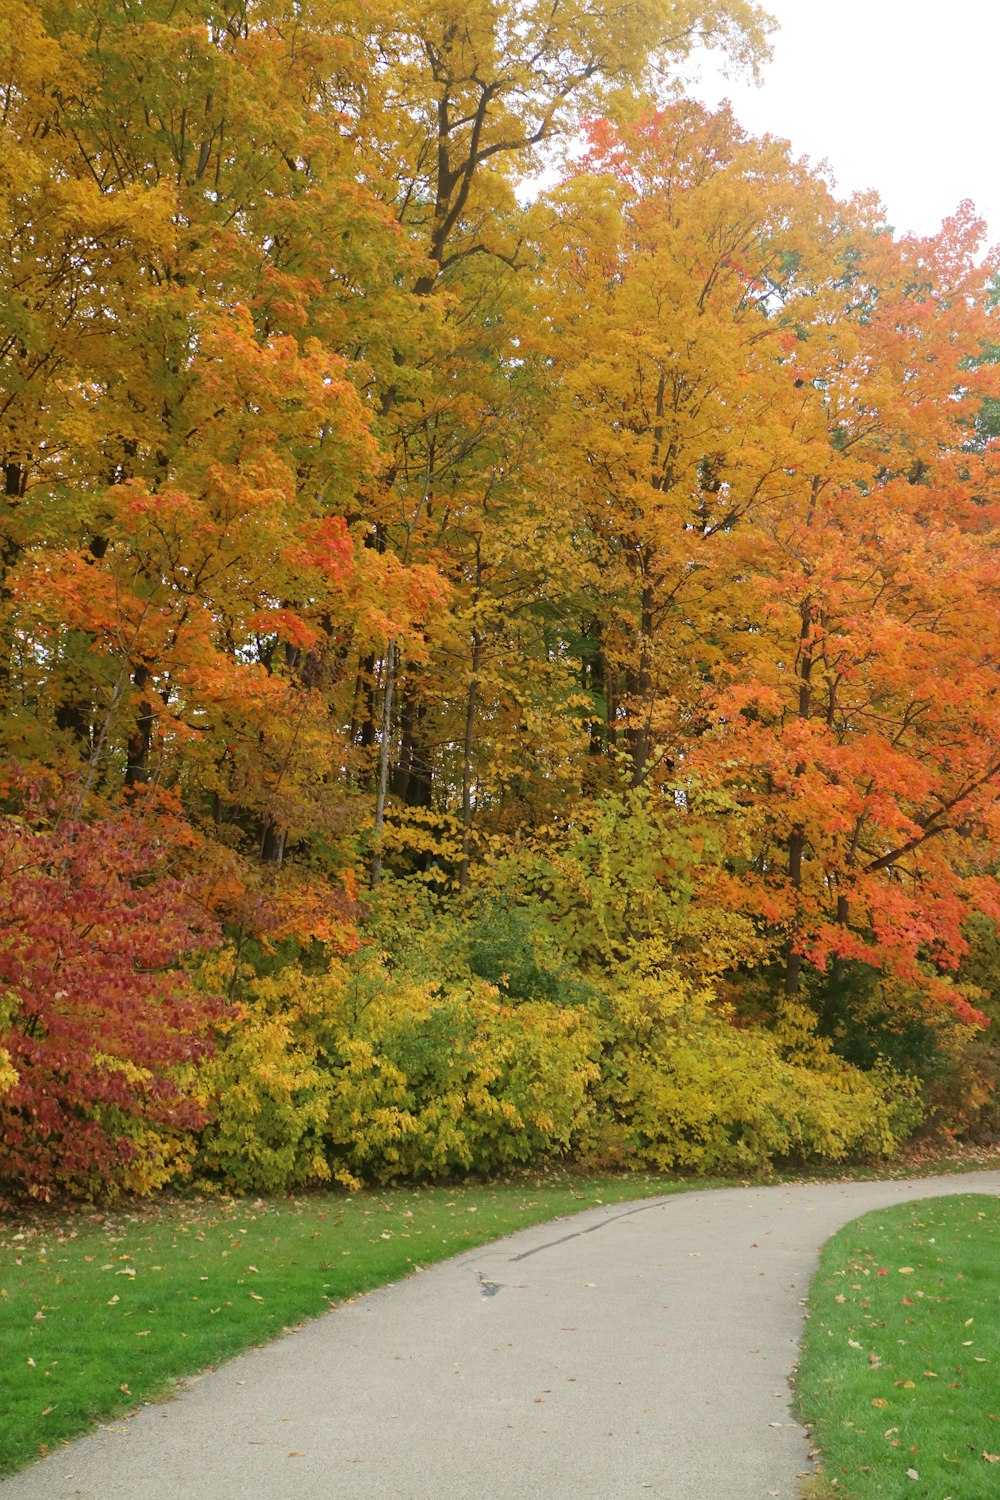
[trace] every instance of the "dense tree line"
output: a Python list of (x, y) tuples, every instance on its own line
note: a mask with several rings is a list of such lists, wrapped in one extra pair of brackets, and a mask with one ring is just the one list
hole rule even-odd
[(9, 918), (0, 941), (0, 1179), (33, 1192), (151, 1189), (193, 1171), (252, 1186), (495, 1167), (556, 1151), (669, 1166), (743, 1165), (783, 1156), (887, 1151), (918, 1126), (991, 1129), (999, 765), (996, 259), (968, 205), (931, 238), (895, 238), (876, 199), (839, 200), (824, 174), (671, 89), (678, 63), (704, 43), (751, 69), (766, 59), (766, 19), (744, 0), (352, 5), (343, 0), (0, 0), (0, 724), (0, 889)]

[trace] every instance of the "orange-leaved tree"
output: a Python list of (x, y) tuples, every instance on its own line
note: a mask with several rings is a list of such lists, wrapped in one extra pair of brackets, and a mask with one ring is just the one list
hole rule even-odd
[(732, 825), (732, 869), (715, 888), (719, 901), (751, 912), (782, 954), (784, 992), (797, 994), (803, 961), (828, 974), (832, 994), (851, 960), (920, 988), (970, 1022), (974, 1013), (947, 977), (963, 952), (962, 924), (973, 907), (993, 911), (997, 893), (973, 851), (995, 837), (998, 748), (993, 652), (997, 611), (991, 445), (982, 443), (978, 418), (997, 376), (979, 356), (991, 337), (987, 289), (995, 268), (977, 257), (981, 228), (965, 209), (932, 240), (893, 242), (871, 200), (842, 204), (779, 143), (747, 139), (728, 114), (685, 103), (625, 126), (592, 125), (590, 154), (554, 196), (556, 217), (539, 340), (561, 362), (561, 399), (551, 425), (560, 481), (582, 502), (575, 540), (592, 566), (591, 686), (607, 749), (624, 749), (632, 782), (662, 785), (683, 817), (699, 787), (720, 785), (743, 805)]
[(787, 373), (802, 401), (801, 426), (809, 438), (781, 503), (764, 505), (742, 537), (741, 569), (758, 601), (741, 644), (719, 675), (715, 725), (703, 748), (732, 766), (757, 829), (756, 857), (740, 881), (767, 892), (771, 920), (785, 931), (784, 988), (796, 993), (804, 960), (828, 972), (823, 1009), (831, 1026), (848, 962), (886, 971), (972, 1022), (976, 1018), (951, 978), (964, 951), (963, 925), (972, 910), (997, 912), (997, 890), (983, 857), (996, 837), (1000, 762), (1000, 723), (994, 646), (1000, 607), (994, 547), (996, 454), (978, 439), (977, 415), (995, 387), (996, 371), (977, 359), (990, 334), (987, 285), (996, 268), (978, 256), (982, 226), (964, 209), (932, 239), (855, 241), (833, 288), (845, 304), (835, 324), (806, 325)]

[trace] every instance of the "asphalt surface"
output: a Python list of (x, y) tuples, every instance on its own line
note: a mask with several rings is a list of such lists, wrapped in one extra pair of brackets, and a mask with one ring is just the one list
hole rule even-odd
[(176, 1400), (149, 1406), (58, 1451), (0, 1486), (2, 1500), (515, 1500), (794, 1500), (809, 1464), (807, 1438), (790, 1409), (789, 1377), (797, 1354), (807, 1290), (821, 1244), (844, 1223), (869, 1209), (911, 1199), (961, 1192), (1000, 1194), (1000, 1171), (900, 1182), (871, 1182), (706, 1191), (601, 1208), (531, 1228), (335, 1309), (301, 1329), (191, 1381)]

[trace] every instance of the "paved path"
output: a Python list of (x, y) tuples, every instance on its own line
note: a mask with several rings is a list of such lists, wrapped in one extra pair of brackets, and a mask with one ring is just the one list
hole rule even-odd
[(959, 1192), (1000, 1193), (1000, 1171), (902, 1182), (805, 1185), (707, 1191), (596, 1209), (520, 1232), (330, 1312), (302, 1329), (192, 1381), (176, 1401), (150, 1406), (71, 1445), (0, 1485), (0, 1500), (627, 1500), (796, 1500), (799, 1474), (808, 1469), (806, 1436), (790, 1412), (789, 1375), (797, 1352), (805, 1297), (820, 1245), (843, 1223), (869, 1209), (909, 1199)]

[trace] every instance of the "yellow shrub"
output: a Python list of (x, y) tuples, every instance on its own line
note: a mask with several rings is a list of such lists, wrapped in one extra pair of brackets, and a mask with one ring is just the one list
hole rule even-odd
[[(19, 1074), (7, 1049), (0, 1045), (0, 1095), (10, 1091), (18, 1083)], [(6, 1030), (18, 1009), (18, 997), (10, 990), (0, 990), (0, 1035)]]
[(322, 1147), (332, 1081), (318, 1064), (316, 1043), (300, 1023), (300, 1009), (293, 1004), (285, 1016), (272, 1012), (280, 1006), (277, 980), (261, 979), (254, 983), (254, 1003), (233, 1009), (217, 1054), (204, 1070), (203, 1083), (210, 1093), (213, 1121), (204, 1133), (197, 1165), (204, 1170), (221, 1174), (232, 1188), (271, 1192), (328, 1180), (330, 1173)]
[(596, 1075), (591, 1024), (583, 1012), (540, 1002), (503, 1004), (495, 986), (476, 980), (442, 994), (430, 982), (395, 980), (379, 983), (360, 1006), (345, 994), (337, 1034), (330, 1039), (329, 1059), (336, 1082), (329, 1135), (336, 1154), (351, 1172), (382, 1180), (397, 1176), (425, 1177), (462, 1170), (484, 1171), (570, 1148), (588, 1107), (588, 1088)]
[(634, 974), (607, 993), (598, 1011), (544, 1000), (513, 1000), (493, 984), (466, 976), (443, 984), (394, 970), (371, 952), (350, 964), (338, 960), (320, 975), (293, 968), (245, 983), (246, 1001), (232, 1010), (218, 1055), (203, 1072), (213, 1096), (214, 1121), (204, 1134), (198, 1165), (238, 1188), (272, 1191), (335, 1179), (347, 1184), (490, 1171), (567, 1152), (665, 1170), (746, 1171), (783, 1159), (841, 1159), (851, 1154), (888, 1154), (915, 1117), (905, 1085), (885, 1068), (864, 1074), (835, 1055), (803, 1007), (785, 1006), (774, 1030), (736, 1027), (710, 991), (670, 972)]
[[(120, 1191), (146, 1196), (189, 1176), (197, 1140), (192, 1129), (145, 1120), (135, 1112), (108, 1105), (96, 1105), (93, 1113), (110, 1136), (118, 1141), (122, 1161), (114, 1182), (100, 1184), (100, 1194), (114, 1196)], [(119, 1057), (97, 1053), (94, 1060), (101, 1069), (123, 1074), (132, 1088), (134, 1098), (141, 1098), (154, 1079), (150, 1071)], [(183, 1087), (185, 1096), (194, 1099), (198, 1095), (196, 1065), (190, 1064), (174, 1070), (174, 1079)]]
[(335, 1178), (346, 1183), (489, 1170), (572, 1148), (590, 1107), (590, 1088), (597, 1075), (594, 1025), (584, 1011), (540, 1002), (504, 1004), (496, 987), (476, 980), (443, 993), (433, 983), (392, 974), (373, 956), (363, 965), (334, 964), (320, 976), (292, 969), (248, 984), (248, 1002), (233, 1014), (224, 1047), (205, 1073), (214, 1093), (214, 1121), (205, 1133), (199, 1164), (235, 1186), (268, 1190)]
[(14, 1087), (18, 1080), (19, 1074), (12, 1062), (8, 1051), (0, 1046), (0, 1094), (8, 1092)]
[(710, 993), (693, 989), (676, 975), (636, 980), (613, 997), (606, 1026), (605, 1062), (598, 1111), (605, 1128), (597, 1146), (616, 1140), (619, 1152), (638, 1165), (707, 1171), (747, 1170), (784, 1158), (842, 1159), (849, 1154), (887, 1154), (895, 1148), (893, 1079), (860, 1072), (833, 1055), (825, 1044), (810, 1034), (804, 1013), (786, 1017), (787, 1036), (760, 1029), (739, 1029), (713, 1004)]

